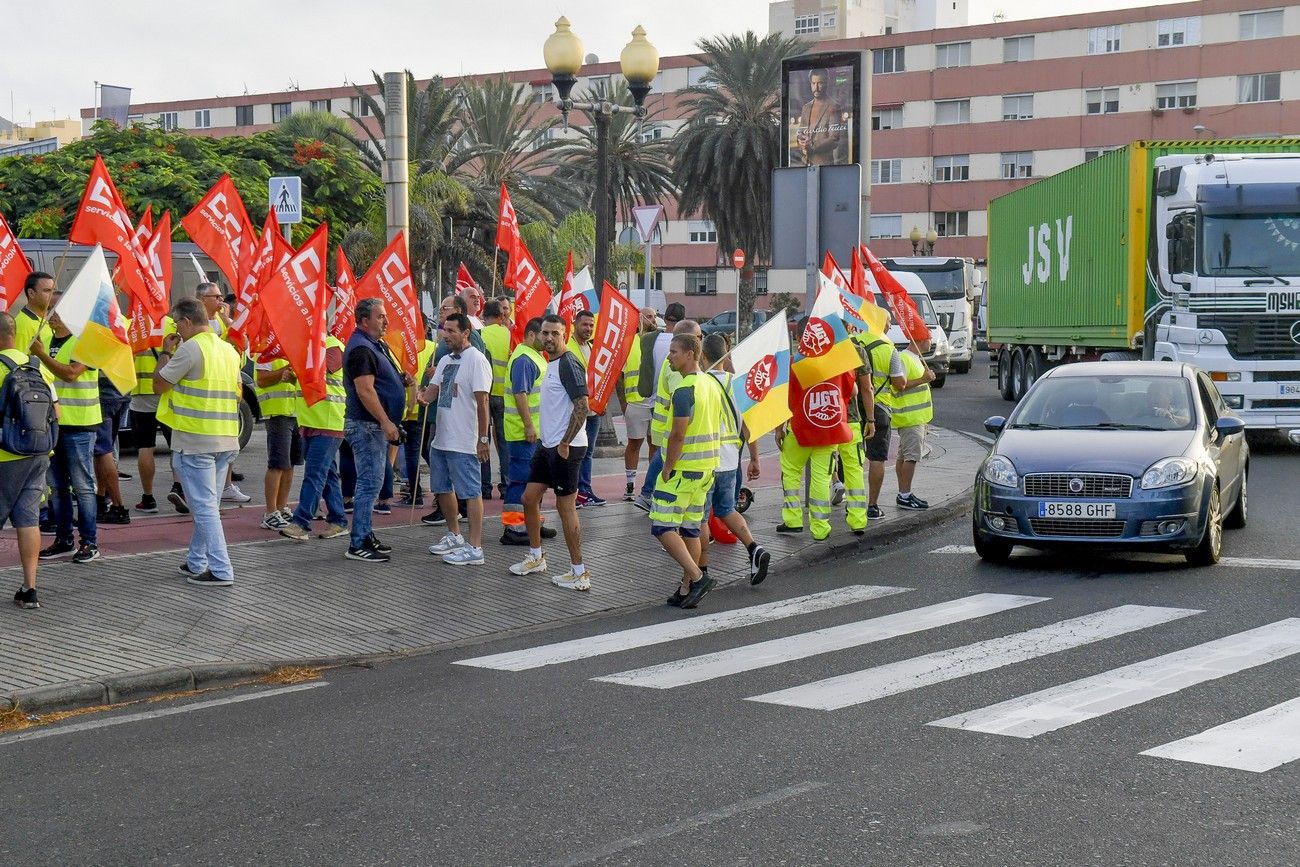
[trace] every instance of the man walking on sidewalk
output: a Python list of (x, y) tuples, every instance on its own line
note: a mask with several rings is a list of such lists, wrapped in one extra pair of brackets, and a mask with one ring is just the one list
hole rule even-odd
[[(429, 548), (431, 554), (442, 556), (443, 561), (451, 565), (483, 565), (482, 536), (484, 508), (481, 485), (481, 468), (488, 457), (490, 444), (488, 399), (492, 378), (491, 365), (485, 354), (471, 344), (472, 325), (467, 314), (457, 313), (444, 318), (442, 330), (449, 352), (438, 363), (431, 383), (419, 393), (419, 400), (426, 404), (437, 401), (437, 424), (430, 457), (430, 486), (448, 523), (448, 531), (444, 539)], [(467, 538), (459, 533), (458, 497), (466, 501), (469, 527)]]
[(906, 389), (906, 374), (901, 357), (893, 344), (883, 337), (865, 331), (851, 338), (861, 346), (871, 374), (871, 389), (874, 400), (874, 430), (865, 434), (863, 444), (868, 464), (868, 504), (867, 511), (869, 520), (880, 520), (884, 518), (883, 510), (878, 505), (890, 444), (894, 395)]
[(189, 298), (177, 302), (172, 313), (178, 331), (165, 337), (154, 379), (154, 391), (161, 396), (157, 420), (172, 427), (175, 470), (183, 487), (194, 524), (187, 557), (180, 570), (188, 583), (204, 586), (230, 586), (235, 580), (219, 515), (223, 483), (239, 449), (238, 434), (241, 387), (239, 357), (235, 350), (213, 332), (206, 309), (197, 299)]
[(337, 462), (337, 455), (342, 442), (345, 423), (346, 392), (343, 382), (343, 343), (329, 333), (325, 340), (326, 397), (309, 407), (299, 392), (296, 402), (296, 416), (301, 440), (305, 466), (298, 504), (286, 526), (280, 529), (280, 535), (299, 541), (306, 541), (310, 536), (310, 526), (323, 495), (327, 511), (327, 526), (318, 536), (322, 539), (334, 538), (348, 532)]
[(588, 397), (585, 371), (573, 352), (566, 350), (564, 343), (565, 322), (556, 314), (544, 317), (541, 333), (543, 347), (550, 357), (541, 389), (541, 444), (533, 456), (523, 502), (530, 546), (528, 557), (509, 568), (512, 573), (519, 576), (548, 571), (541, 547), (541, 500), (548, 488), (554, 491), (571, 565), (568, 572), (551, 577), (552, 583), (562, 588), (583, 591), (590, 589), (590, 574), (584, 566), (581, 550), (580, 525), (576, 505), (580, 470), (584, 453), (589, 447), (586, 428)]
[(642, 337), (648, 332), (654, 330), (655, 314), (653, 308), (642, 308), (640, 316), (638, 337), (632, 341), (630, 351), (623, 370), (616, 385), (616, 393), (625, 422), (627, 441), (624, 452), (625, 474), (625, 487), (624, 502), (632, 502), (635, 498), (635, 485), (641, 449), (648, 435), (651, 415), (655, 400), (653, 387), (649, 388), (650, 395), (641, 394)]
[[(513, 351), (508, 364), (504, 426), (508, 458), (507, 484), (502, 513), (503, 533), (500, 542), (507, 545), (527, 545), (523, 498), (530, 472), (532, 458), (537, 448), (541, 403), (541, 388), (549, 362), (542, 353), (541, 329), (544, 323), (540, 316), (526, 323), (524, 340)], [(554, 536), (553, 528), (548, 536), (544, 527), (543, 537)]]
[[(603, 415), (598, 415), (589, 411), (584, 422), (587, 446), (580, 472), (578, 493), (576, 499), (576, 507), (580, 509), (589, 506), (603, 506), (608, 502), (594, 493), (592, 486), (593, 455), (594, 447), (600, 428)], [(567, 349), (581, 365), (584, 375), (591, 356), (595, 323), (595, 315), (589, 310), (582, 310), (575, 315), (573, 325), (573, 334), (569, 341)]]
[[(666, 353), (656, 376), (655, 403), (653, 407), (650, 428), (650, 438), (654, 451), (648, 466), (645, 482), (635, 506), (646, 511), (652, 510), (652, 499), (665, 457), (663, 453), (671, 427), (671, 396), (683, 377), (670, 365)], [(693, 320), (681, 320), (674, 325), (672, 335), (695, 336), (697, 347), (702, 336), (699, 324)], [(672, 337), (668, 336), (670, 346)]]

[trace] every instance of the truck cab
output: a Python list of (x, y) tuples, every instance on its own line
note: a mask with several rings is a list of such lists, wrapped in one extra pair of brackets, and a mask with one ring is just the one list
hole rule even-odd
[(973, 360), (975, 334), (973, 327), (977, 287), (983, 281), (972, 260), (953, 257), (896, 257), (881, 260), (890, 272), (909, 272), (916, 275), (925, 286), (949, 344), (949, 368), (956, 373), (967, 373)]

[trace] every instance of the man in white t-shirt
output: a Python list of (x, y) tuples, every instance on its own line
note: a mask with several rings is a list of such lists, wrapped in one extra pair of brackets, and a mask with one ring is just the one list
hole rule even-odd
[[(453, 565), (481, 565), (485, 562), (482, 547), (483, 506), (481, 480), (481, 464), (487, 459), (490, 440), (488, 398), (492, 382), (491, 363), (485, 355), (471, 344), (472, 324), (464, 313), (457, 313), (446, 316), (441, 327), (449, 352), (438, 363), (428, 386), (419, 392), (418, 400), (425, 405), (437, 401), (436, 427), (430, 455), (431, 491), (437, 495), (441, 512), (447, 518), (448, 532), (442, 540), (429, 548), (431, 554), (442, 556), (444, 562)], [(457, 498), (466, 501), (469, 525), (468, 538), (460, 535)]]

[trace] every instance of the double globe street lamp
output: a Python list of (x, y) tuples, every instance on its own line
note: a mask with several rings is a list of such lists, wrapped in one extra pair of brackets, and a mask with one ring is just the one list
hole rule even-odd
[(918, 227), (914, 226), (909, 235), (909, 239), (912, 245), (914, 255), (920, 255), (922, 247), (922, 240), (924, 240), (924, 245), (925, 255), (932, 255), (938, 236), (936, 230), (932, 227), (927, 230), (923, 235), (921, 231)]
[(593, 278), (595, 290), (599, 294), (608, 274), (609, 248), (614, 239), (609, 162), (609, 123), (615, 114), (629, 114), (642, 119), (646, 113), (643, 103), (658, 72), (659, 56), (657, 49), (647, 40), (644, 29), (638, 25), (632, 32), (632, 39), (623, 50), (620, 59), (621, 70), (634, 101), (632, 106), (619, 105), (603, 98), (596, 101), (572, 101), (570, 97), (583, 64), (583, 43), (571, 30), (569, 21), (563, 15), (556, 23), (556, 30), (546, 41), (543, 48), (544, 57), (567, 129), (569, 112), (575, 109), (586, 112), (593, 118), (595, 128), (597, 172), (594, 208), (596, 215), (596, 247)]

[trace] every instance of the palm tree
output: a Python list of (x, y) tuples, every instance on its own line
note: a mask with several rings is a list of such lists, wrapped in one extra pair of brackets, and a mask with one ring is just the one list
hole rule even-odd
[[(315, 140), (343, 147), (360, 148), (361, 144), (348, 123), (341, 118), (325, 111), (310, 111), (290, 115), (279, 122), (276, 130), (290, 138)], [(365, 155), (363, 151), (362, 156), (364, 161)]]
[[(435, 170), (447, 171), (449, 156), (457, 149), (460, 132), (460, 88), (445, 88), (442, 76), (433, 76), (421, 91), (412, 73), (406, 70), (408, 160), (412, 175)], [(350, 111), (345, 113), (364, 133), (364, 140), (354, 137), (368, 166), (378, 174), (382, 174), (382, 165), (386, 155), (384, 129), (386, 113), (382, 97), (384, 83), (381, 75), (373, 73), (374, 79), (380, 90), (379, 96), (368, 93), (358, 86), (356, 90), (363, 109), (360, 116)], [(368, 114), (377, 122), (377, 133), (363, 118)]]
[(682, 90), (688, 120), (674, 140), (677, 153), (675, 179), (680, 192), (678, 204), (683, 215), (700, 212), (715, 223), (721, 250), (744, 249), (750, 266), (742, 271), (739, 289), (740, 337), (751, 329), (755, 282), (751, 263), (771, 261), (771, 175), (778, 164), (781, 130), (779, 117), (781, 60), (804, 51), (803, 42), (777, 34), (759, 37), (752, 30), (744, 34), (700, 40), (698, 47), (706, 54), (698, 59), (709, 68), (699, 84)]

